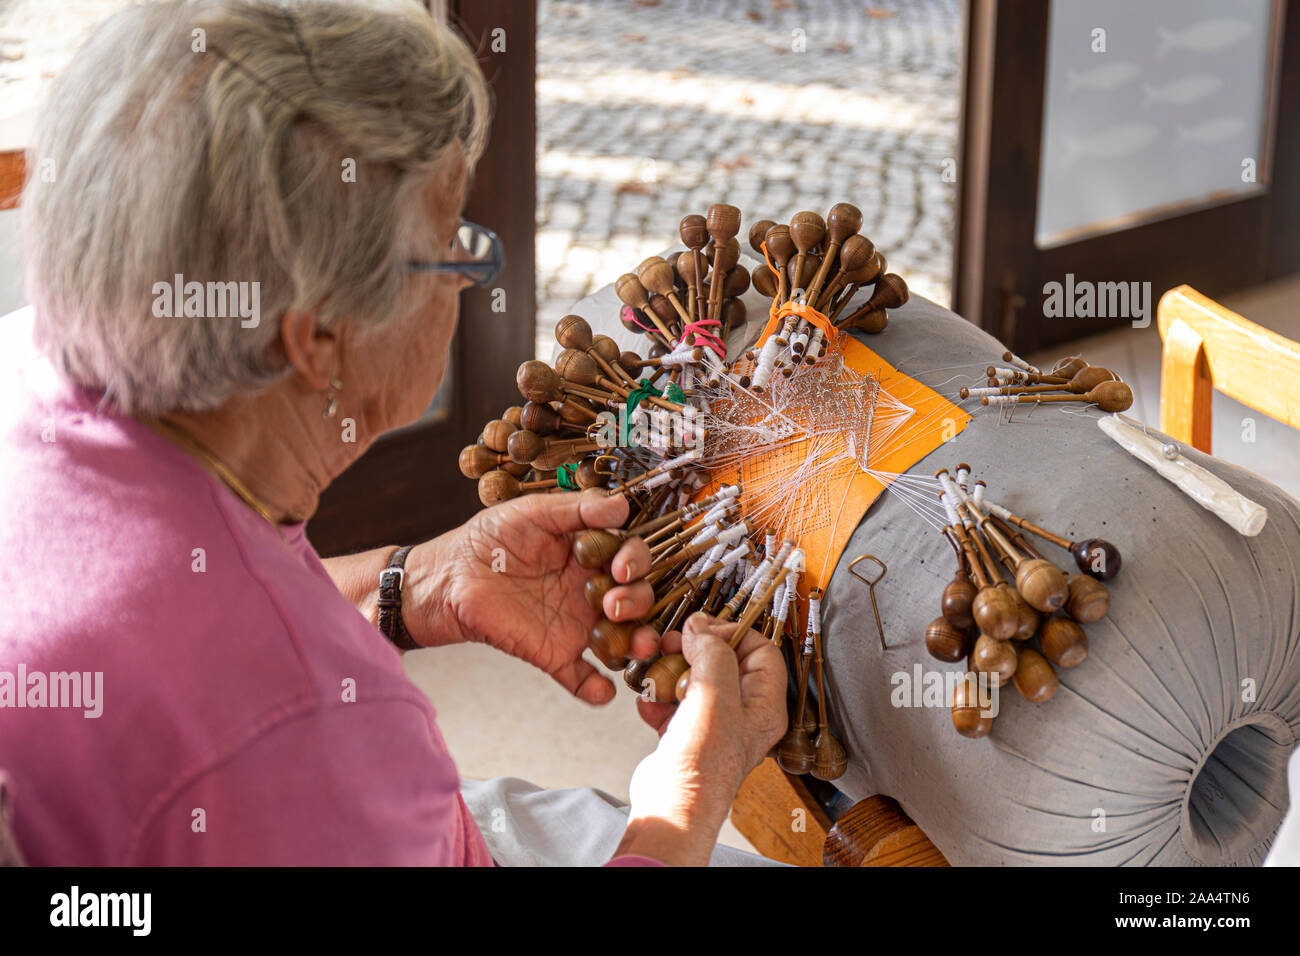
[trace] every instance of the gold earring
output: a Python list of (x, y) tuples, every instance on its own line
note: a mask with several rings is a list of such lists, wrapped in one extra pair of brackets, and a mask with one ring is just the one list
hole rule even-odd
[(335, 392), (342, 390), (343, 386), (342, 382), (337, 378), (331, 377), (329, 384), (331, 389), (327, 397), (327, 401), (322, 413), (324, 418), (330, 418), (334, 416), (338, 409), (338, 399)]

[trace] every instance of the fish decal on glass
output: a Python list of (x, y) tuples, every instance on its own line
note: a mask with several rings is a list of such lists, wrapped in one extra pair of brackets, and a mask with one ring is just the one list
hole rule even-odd
[(1117, 62), (1106, 64), (1081, 73), (1067, 70), (1067, 92), (1072, 94), (1080, 90), (1108, 92), (1115, 90), (1133, 81), (1142, 73), (1142, 67), (1128, 62)]
[(1232, 138), (1245, 128), (1245, 121), (1238, 117), (1225, 116), (1211, 120), (1190, 128), (1180, 127), (1178, 131), (1178, 143), (1191, 143), (1210, 144), (1219, 143)]
[(1127, 122), (1103, 129), (1084, 139), (1064, 136), (1064, 150), (1061, 167), (1069, 166), (1079, 158), (1114, 159), (1131, 156), (1151, 146), (1159, 137), (1159, 129), (1150, 123), (1140, 122)]
[(1148, 108), (1156, 104), (1187, 105), (1201, 101), (1222, 89), (1225, 83), (1220, 77), (1208, 74), (1193, 74), (1159, 87), (1144, 86), (1144, 107)]
[(1250, 23), (1242, 20), (1228, 19), (1214, 19), (1201, 22), (1177, 31), (1156, 27), (1159, 41), (1157, 56), (1163, 56), (1173, 50), (1200, 53), (1214, 52), (1230, 46), (1245, 38), (1251, 31)]

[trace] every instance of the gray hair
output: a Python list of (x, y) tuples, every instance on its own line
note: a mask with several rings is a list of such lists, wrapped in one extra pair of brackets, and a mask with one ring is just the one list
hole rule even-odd
[[(451, 29), (408, 0), (299, 0), (214, 0), (200, 4), (173, 1), (129, 7), (103, 24), (59, 77), (41, 116), (21, 205), (28, 300), (36, 306), (36, 343), (68, 379), (99, 390), (125, 414), (153, 416), (174, 410), (199, 411), (217, 406), (237, 391), (262, 389), (288, 370), (277, 343), (280, 317), (290, 309), (314, 310), (320, 328), (331, 329), (344, 319), (373, 327), (409, 310), (408, 258), (437, 258), (425, 192), (447, 151), (459, 140), (472, 166), (484, 149), (491, 98), (472, 51)], [(237, 318), (172, 318), (155, 315), (155, 285), (177, 276), (202, 283), (258, 282), (263, 320), (251, 328)], [(355, 181), (344, 181), (348, 162), (355, 164)]]

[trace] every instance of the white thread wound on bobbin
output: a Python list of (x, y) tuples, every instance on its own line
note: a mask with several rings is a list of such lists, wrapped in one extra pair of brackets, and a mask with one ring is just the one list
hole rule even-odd
[(815, 360), (817, 356), (814, 354), (821, 346), (824, 333), (820, 326), (814, 328), (814, 329), (808, 341), (806, 354)]
[(821, 601), (819, 597), (810, 597), (809, 601), (808, 620), (808, 629), (811, 634), (821, 635)]
[(948, 518), (950, 526), (955, 527), (962, 523), (959, 517), (955, 506), (950, 496), (946, 492), (940, 496), (940, 501)]
[(771, 377), (778, 355), (783, 348), (774, 335), (765, 342), (762, 350), (751, 381), (751, 387), (756, 391), (760, 391), (766, 388)]
[(1040, 370), (1036, 367), (1026, 362), (1018, 356), (1013, 353), (1008, 353), (1004, 360), (1009, 362), (1017, 368), (1031, 374), (1040, 374)]
[(765, 558), (749, 575), (741, 585), (733, 599), (738, 598), (742, 598), (751, 593), (758, 581), (765, 577), (772, 564), (772, 560)]

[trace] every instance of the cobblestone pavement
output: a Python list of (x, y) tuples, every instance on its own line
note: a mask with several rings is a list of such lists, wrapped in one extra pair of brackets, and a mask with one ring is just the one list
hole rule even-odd
[(759, 218), (786, 220), (801, 208), (824, 212), (836, 201), (849, 200), (864, 210), (864, 231), (916, 292), (948, 305), (955, 184), (944, 181), (944, 161), (957, 155), (961, 0), (540, 0), (538, 14), (538, 204), (537, 209), (538, 355), (550, 356), (553, 325), (569, 306), (677, 239), (677, 224), (684, 213), (703, 213), (711, 202), (727, 201), (741, 208), (747, 223)]

